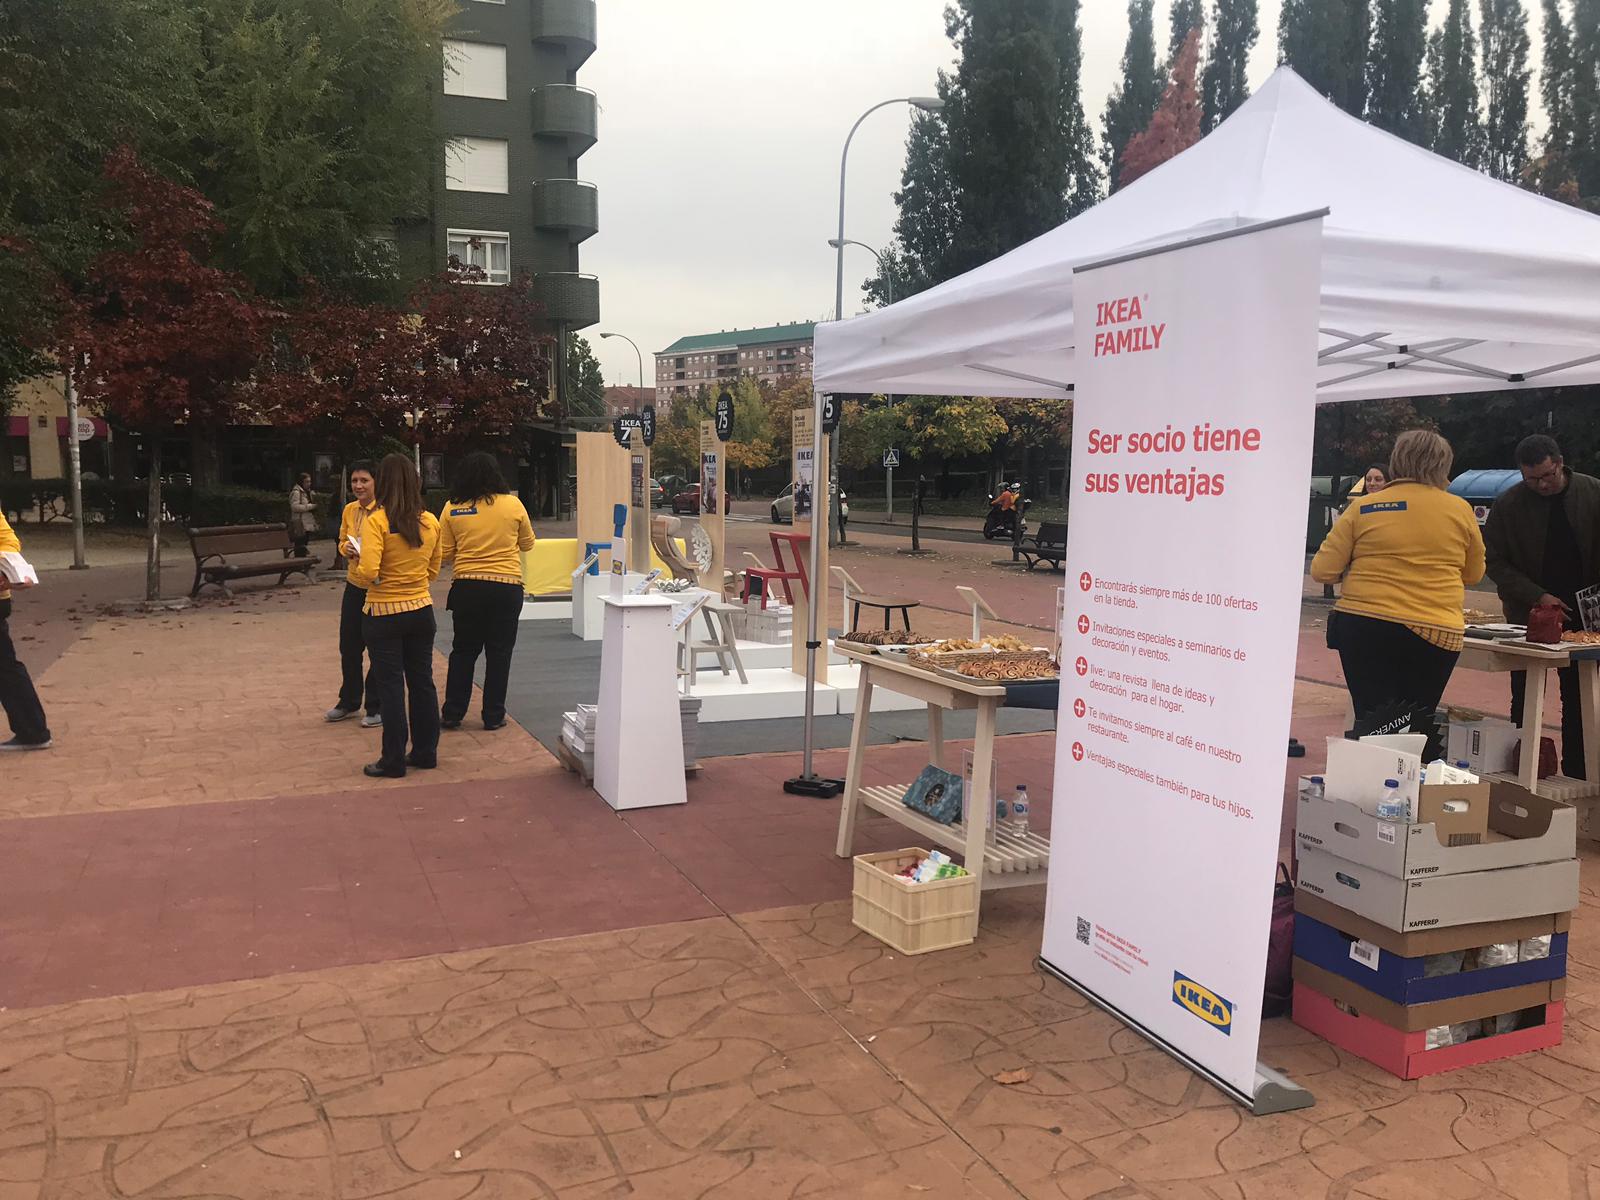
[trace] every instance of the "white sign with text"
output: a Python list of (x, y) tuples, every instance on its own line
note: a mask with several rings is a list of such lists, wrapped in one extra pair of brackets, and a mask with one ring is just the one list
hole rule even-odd
[(1077, 336), (1072, 478), (1050, 872), (1042, 958), (1051, 967), (1248, 1101), (1254, 1084), (1298, 633), (1315, 396), (1321, 219), (1305, 219), (1078, 271), (1073, 285)]

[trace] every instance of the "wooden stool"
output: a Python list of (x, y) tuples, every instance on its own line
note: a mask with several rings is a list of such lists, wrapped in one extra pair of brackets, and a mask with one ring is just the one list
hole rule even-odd
[(897, 610), (901, 612), (904, 629), (909, 632), (911, 628), (909, 613), (910, 607), (920, 607), (920, 601), (899, 599), (868, 595), (853, 595), (849, 598), (852, 605), (851, 633), (858, 629), (860, 610), (864, 606), (883, 610), (883, 629), (890, 629), (890, 612)]
[(716, 655), (723, 675), (730, 675), (730, 661), (742, 684), (749, 682), (737, 649), (737, 640), (732, 616), (740, 607), (718, 599), (710, 599), (704, 604), (699, 615), (704, 619), (710, 636), (704, 641), (693, 641), (692, 622), (686, 623), (679, 656), (685, 661), (680, 665), (680, 673), (686, 670), (691, 689), (696, 681), (699, 655), (711, 653)]

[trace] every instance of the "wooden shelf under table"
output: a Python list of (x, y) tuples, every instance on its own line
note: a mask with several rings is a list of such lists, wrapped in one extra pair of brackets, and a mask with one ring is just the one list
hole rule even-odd
[(867, 743), (872, 691), (876, 686), (926, 702), (929, 725), (929, 762), (944, 769), (943, 715), (946, 710), (975, 710), (977, 721), (974, 744), (974, 781), (991, 779), (995, 714), (1007, 695), (1004, 686), (986, 681), (967, 681), (927, 671), (901, 660), (839, 647), (838, 651), (861, 667), (836, 852), (840, 858), (852, 856), (856, 818), (863, 808), (883, 815), (918, 835), (923, 842), (958, 852), (966, 869), (978, 877), (983, 891), (1043, 883), (1048, 873), (1050, 846), (1048, 837), (1032, 832), (1020, 836), (1005, 828), (997, 829), (992, 844), (987, 837), (996, 799), (991, 795), (966, 805), (974, 824), (943, 825), (907, 807), (901, 802), (908, 785), (863, 786), (861, 778)]

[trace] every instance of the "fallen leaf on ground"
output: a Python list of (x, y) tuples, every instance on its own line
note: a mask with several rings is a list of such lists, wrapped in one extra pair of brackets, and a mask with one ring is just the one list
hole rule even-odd
[(1032, 1077), (1032, 1071), (1027, 1068), (1018, 1068), (1001, 1072), (991, 1077), (993, 1081), (1002, 1085), (1014, 1085), (1028, 1082)]

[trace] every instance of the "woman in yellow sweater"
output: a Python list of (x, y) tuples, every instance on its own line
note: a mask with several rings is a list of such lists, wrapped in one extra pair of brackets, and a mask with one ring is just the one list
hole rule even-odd
[[(408, 766), (424, 769), (436, 767), (439, 736), (438, 698), (432, 671), (433, 640), (437, 629), (430, 588), (441, 567), (438, 520), (423, 509), (420, 480), (411, 458), (391, 453), (380, 463), (376, 485), (377, 507), (365, 518), (360, 555), (350, 570), (350, 582), (366, 590), (362, 634), (370, 657), (383, 720), (382, 751), (379, 760), (364, 767), (365, 774), (374, 777), (404, 777)], [(405, 752), (409, 734), (411, 751)]]
[(507, 488), (495, 458), (479, 451), (465, 456), (454, 473), (449, 502), (440, 514), (442, 559), (453, 564), (453, 580), (447, 605), (453, 617), (454, 637), (441, 716), (444, 730), (458, 729), (467, 714), (474, 672), (480, 653), (485, 657), (482, 714), (485, 730), (497, 730), (506, 724), (505, 699), (525, 591), (521, 554), (532, 549), (536, 541), (525, 506)]
[(332, 723), (346, 720), (361, 711), (365, 700), (365, 715), (360, 724), (367, 728), (381, 725), (382, 721), (373, 675), (370, 668), (363, 677), (363, 657), (366, 649), (362, 635), (362, 624), (367, 592), (353, 580), (365, 520), (374, 508), (375, 470), (369, 461), (361, 460), (349, 466), (349, 485), (354, 497), (342, 511), (336, 550), (348, 562), (346, 584), (342, 597), (338, 642), (341, 665), (341, 686), (336, 704), (325, 713), (325, 721)]
[[(4, 574), (0, 574), (0, 705), (13, 732), (13, 737), (0, 742), (0, 751), (32, 751), (52, 748), (52, 739), (44, 711), (26, 667), (17, 657), (9, 632), (9, 620), (12, 608), (11, 585)], [(0, 509), (0, 551), (21, 555), (20, 542)], [(31, 588), (31, 583), (15, 584), (19, 589)]]
[(1323, 583), (1343, 582), (1342, 592), (1328, 623), (1327, 645), (1339, 652), (1358, 723), (1377, 716), (1424, 712), (1430, 716), (1440, 700), (1462, 649), (1464, 586), (1478, 582), (1485, 572), (1485, 547), (1474, 514), (1465, 500), (1446, 491), (1453, 455), (1448, 442), (1431, 431), (1410, 431), (1397, 438), (1388, 473), (1390, 481), (1377, 496), (1358, 498), (1337, 521), (1311, 563), (1312, 578)]

